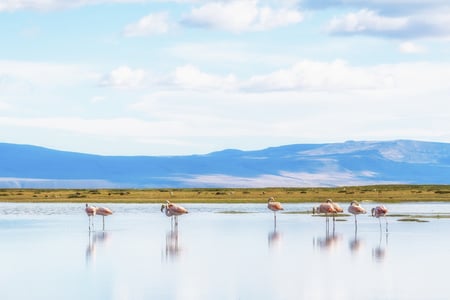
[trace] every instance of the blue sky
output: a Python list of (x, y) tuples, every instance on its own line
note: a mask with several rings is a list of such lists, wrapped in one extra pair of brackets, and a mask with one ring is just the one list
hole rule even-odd
[(227, 0), (219, 1), (197, 0), (115, 0), (44, 0), (0, 0), (0, 141), (43, 146), (62, 150), (109, 155), (171, 155), (200, 154), (230, 148), (246, 150), (288, 144), (338, 142), (349, 140), (378, 140), (409, 139), (450, 142), (450, 114), (447, 109), (450, 91), (450, 5), (447, 0), (278, 0)]

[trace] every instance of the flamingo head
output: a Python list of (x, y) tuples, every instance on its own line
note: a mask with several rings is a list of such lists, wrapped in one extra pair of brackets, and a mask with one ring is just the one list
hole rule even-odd
[(375, 208), (372, 208), (371, 211), (371, 215), (374, 216), (375, 214)]
[(332, 199), (328, 199), (327, 198), (326, 203), (333, 203)]
[(160, 208), (161, 212), (163, 212), (166, 207), (166, 204), (162, 204), (161, 209)]
[(269, 197), (268, 200), (268, 202), (272, 202), (275, 201), (274, 197)]

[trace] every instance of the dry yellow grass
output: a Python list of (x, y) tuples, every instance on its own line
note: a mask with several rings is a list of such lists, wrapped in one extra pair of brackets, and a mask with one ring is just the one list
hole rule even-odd
[(331, 197), (335, 202), (348, 202), (353, 200), (362, 201), (391, 202), (426, 201), (450, 201), (450, 185), (380, 185), (376, 186), (355, 186), (331, 188), (223, 188), (162, 189), (33, 189), (0, 189), (0, 202), (75, 202), (79, 203), (88, 202), (103, 203), (101, 202), (115, 203), (158, 203), (169, 199), (174, 202), (195, 203), (263, 203), (271, 196), (284, 203), (319, 202)]

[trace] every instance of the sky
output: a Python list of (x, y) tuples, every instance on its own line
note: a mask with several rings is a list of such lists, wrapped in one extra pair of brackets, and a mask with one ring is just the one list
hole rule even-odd
[(254, 150), (289, 144), (345, 142), (349, 140), (372, 141), (407, 139), (427, 141), (450, 142), (450, 113), (448, 107), (450, 92), (450, 1), (443, 0), (136, 0), (0, 0), (0, 142), (37, 145), (54, 149), (105, 155), (179, 155), (204, 154), (225, 149)]

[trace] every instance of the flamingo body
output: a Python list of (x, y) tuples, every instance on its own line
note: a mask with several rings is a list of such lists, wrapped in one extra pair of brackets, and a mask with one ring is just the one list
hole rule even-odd
[(371, 215), (379, 219), (380, 225), (380, 232), (381, 230), (381, 224), (380, 217), (384, 217), (386, 222), (386, 232), (388, 232), (388, 222), (386, 216), (387, 212), (388, 214), (388, 209), (383, 205), (379, 206), (377, 206), (371, 210)]
[(110, 208), (102, 207), (98, 207), (96, 210), (96, 214), (99, 215), (104, 216), (108, 216), (112, 214), (113, 214), (112, 210), (108, 209)]
[(354, 215), (355, 219), (355, 238), (356, 240), (357, 224), (357, 220), (356, 216), (360, 214), (366, 214), (366, 210), (362, 207), (360, 205), (357, 201), (352, 201), (349, 207), (348, 208), (348, 212)]
[(348, 208), (348, 212), (356, 216), (357, 215), (362, 214), (366, 214), (366, 210), (362, 207), (361, 207), (359, 203), (353, 200)]
[(93, 218), (96, 214), (97, 208), (94, 206), (90, 205), (86, 203), (85, 210), (86, 213), (88, 217), (89, 221), (89, 231), (91, 231), (91, 224), (93, 229), (94, 225)]
[(385, 206), (381, 205), (382, 206), (376, 206), (374, 209), (373, 207), (371, 212), (373, 214), (371, 215), (377, 218), (385, 216), (387, 214), (388, 210)]
[(268, 204), (267, 206), (270, 210), (275, 212), (280, 210), (284, 210), (280, 202), (276, 202), (273, 197), (270, 197), (268, 200)]
[(166, 200), (166, 204), (163, 204), (161, 207), (161, 212), (164, 212), (167, 217), (171, 217), (172, 225), (173, 227), (173, 218), (175, 218), (175, 226), (177, 226), (178, 225), (177, 216), (188, 213), (188, 210), (183, 207), (172, 203), (168, 200)]

